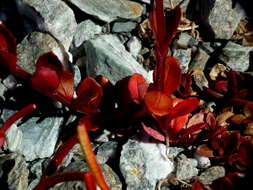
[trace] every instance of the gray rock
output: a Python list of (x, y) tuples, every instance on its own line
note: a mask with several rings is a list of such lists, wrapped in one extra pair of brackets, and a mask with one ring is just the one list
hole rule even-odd
[(173, 56), (177, 58), (179, 60), (181, 69), (182, 69), (184, 74), (185, 73), (188, 71), (189, 64), (191, 60), (191, 48), (187, 48), (189, 49), (175, 49), (173, 52)]
[(7, 90), (8, 89), (4, 86), (6, 85), (3, 85), (0, 81), (0, 99), (1, 97), (4, 101), (5, 99), (4, 95)]
[(104, 143), (100, 146), (98, 148), (96, 157), (99, 163), (101, 164), (105, 164), (110, 158), (114, 158), (115, 157), (118, 145), (119, 144), (115, 141), (109, 141)]
[(38, 123), (35, 122), (37, 122), (39, 118), (35, 117), (33, 117), (21, 125), (19, 126), (23, 133), (23, 137), (21, 146), (19, 151), (24, 155), (27, 161), (31, 161), (39, 158), (43, 158), (50, 157), (54, 152), (55, 147), (60, 129), (60, 127), (63, 121), (63, 118), (52, 118), (48, 117), (42, 121)]
[(77, 25), (73, 11), (62, 1), (60, 0), (42, 0), (44, 1), (38, 0), (21, 0), (21, 2), (30, 6), (38, 12), (43, 19), (44, 20), (43, 27), (44, 30), (49, 32), (57, 39), (62, 43), (66, 50), (68, 50), (70, 46)]
[(202, 173), (201, 174), (198, 178), (199, 179), (201, 183), (206, 184), (210, 184), (215, 180), (217, 179), (225, 176), (225, 171), (224, 167), (218, 166), (214, 166), (210, 168), (209, 168), (205, 171)]
[[(101, 165), (100, 165), (106, 181), (111, 190), (120, 190), (122, 189), (122, 185), (119, 178), (116, 174), (108, 165), (104, 164), (103, 164)], [(84, 190), (86, 189), (82, 181), (70, 181), (72, 182), (68, 182), (60, 183), (49, 189), (52, 190)], [(83, 161), (76, 161), (74, 162), (73, 162), (67, 167), (61, 170), (62, 171), (82, 171), (84, 172), (89, 171), (89, 170), (85, 162)]]
[(250, 57), (249, 52), (252, 51), (253, 51), (253, 47), (246, 47), (229, 41), (225, 47), (223, 48), (222, 53), (219, 57), (227, 66), (236, 71), (244, 72), (244, 71), (248, 70), (250, 61)]
[(205, 68), (207, 62), (210, 56), (203, 50), (199, 48), (198, 49), (197, 54), (195, 56), (192, 61), (190, 65), (190, 70), (193, 71), (198, 70), (202, 70), (202, 72)]
[(21, 132), (20, 127), (19, 129), (15, 123), (7, 130), (5, 137), (6, 135), (5, 148), (6, 149), (7, 149), (11, 151), (11, 152), (15, 152), (18, 151), (21, 145), (23, 136), (22, 130)]
[[(36, 122), (40, 119), (37, 117), (32, 117), (25, 122), (20, 125), (17, 130), (21, 131), (23, 135), (20, 143), (18, 148), (15, 141), (11, 141), (8, 143), (8, 147), (14, 147), (20, 153), (24, 155), (27, 161), (31, 161), (40, 158), (44, 158), (49, 157), (53, 154), (62, 122), (63, 122), (63, 118), (57, 117), (48, 117), (40, 122)], [(14, 111), (6, 110), (6, 108), (3, 112), (2, 117), (5, 122), (12, 114), (13, 116)], [(8, 133), (8, 137), (10, 140), (15, 138), (17, 134), (13, 133)], [(15, 128), (10, 130), (16, 129)], [(14, 145), (15, 142), (15, 146)]]
[(238, 3), (235, 6), (235, 8), (232, 8), (232, 0), (205, 0), (207, 1), (198, 0), (198, 8), (197, 8), (200, 15), (201, 19), (205, 25), (208, 29), (210, 35), (217, 39), (230, 39), (234, 32), (241, 19), (242, 19), (245, 13)]
[(177, 179), (183, 180), (190, 179), (193, 177), (198, 175), (198, 169), (196, 168), (197, 166), (197, 162), (196, 160), (187, 158), (184, 154), (181, 154), (178, 158), (177, 156), (176, 175)]
[(87, 59), (86, 69), (88, 76), (94, 77), (98, 75), (102, 75), (106, 77), (114, 84), (119, 80), (125, 77), (135, 73), (141, 73), (146, 79), (147, 73), (141, 65), (132, 57), (130, 53), (126, 51), (124, 46), (122, 45), (117, 37), (112, 35), (102, 35), (94, 39), (87, 41), (85, 44), (85, 48)]
[(99, 0), (67, 0), (70, 2), (80, 9), (86, 13), (91, 15), (101, 20), (106, 22), (110, 22), (119, 18), (130, 19), (135, 19), (141, 16), (143, 9), (143, 7), (138, 3), (126, 0), (105, 0), (102, 2)]
[(125, 32), (130, 32), (134, 29), (136, 28), (137, 24), (136, 22), (129, 21), (127, 22), (116, 22), (114, 23), (112, 28), (112, 32), (118, 33)]
[(171, 159), (173, 159), (177, 157), (180, 153), (184, 151), (184, 149), (179, 147), (169, 147), (167, 152), (167, 156)]
[(198, 41), (195, 39), (190, 35), (186, 33), (180, 33), (178, 40), (176, 40), (176, 45), (180, 48), (186, 48), (196, 46), (198, 45)]
[(121, 154), (120, 161), (120, 169), (125, 179), (127, 186), (127, 190), (143, 190), (141, 189), (150, 190), (154, 190), (157, 182), (161, 179), (165, 178), (172, 172), (174, 168), (173, 164), (166, 155), (166, 146), (163, 144), (151, 141), (149, 141), (148, 137), (143, 134), (143, 136), (141, 140), (130, 139), (123, 147)]
[(81, 73), (79, 67), (77, 65), (73, 65), (74, 73), (74, 85), (76, 88), (81, 81), (83, 79), (81, 77)]
[(25, 37), (23, 41), (17, 46), (17, 55), (18, 59), (17, 64), (23, 69), (29, 73), (32, 74), (35, 72), (36, 68), (36, 62), (40, 56), (44, 54), (45, 53), (52, 51), (58, 56), (59, 60), (63, 62), (63, 63), (67, 63), (68, 61), (68, 57), (64, 51), (59, 45), (58, 43), (51, 35), (43, 33), (38, 32), (34, 32), (29, 35)]
[(5, 180), (3, 181), (7, 182), (8, 187), (2, 187), (1, 185), (1, 189), (18, 190), (23, 190), (27, 189), (28, 185), (28, 180), (29, 170), (27, 169), (27, 165), (24, 159), (21, 155), (14, 153), (10, 154), (1, 154), (0, 157), (0, 180)]
[(3, 81), (4, 86), (8, 89), (10, 89), (10, 90), (15, 88), (17, 84), (17, 82), (15, 78), (12, 74), (11, 74), (7, 76)]
[(44, 160), (42, 159), (38, 160), (37, 160), (30, 164), (30, 172), (36, 176), (38, 178), (40, 178), (42, 175), (43, 168), (43, 164)]
[(195, 152), (194, 157), (198, 162), (198, 167), (203, 169), (204, 168), (208, 168), (211, 164), (210, 159), (208, 157), (202, 156), (196, 153)]
[(100, 34), (102, 31), (102, 27), (96, 24), (90, 20), (86, 20), (78, 24), (74, 35), (73, 42), (73, 43), (75, 47), (79, 47), (82, 43), (94, 37), (96, 34)]
[(138, 57), (137, 56), (139, 53), (142, 47), (141, 41), (136, 37), (134, 36), (132, 37), (131, 37), (129, 41), (126, 43), (128, 44), (126, 44), (129, 51), (134, 57)]

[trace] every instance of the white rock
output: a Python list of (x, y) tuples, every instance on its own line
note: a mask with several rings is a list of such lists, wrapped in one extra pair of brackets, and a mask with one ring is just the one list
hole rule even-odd
[(134, 37), (131, 37), (129, 41), (127, 43), (127, 47), (130, 53), (135, 57), (137, 57), (137, 56), (139, 53), (142, 47), (141, 43), (139, 39), (137, 37), (133, 36)]

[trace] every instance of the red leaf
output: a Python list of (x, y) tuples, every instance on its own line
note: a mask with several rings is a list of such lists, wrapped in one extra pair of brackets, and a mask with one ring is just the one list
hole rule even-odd
[(181, 68), (180, 68), (178, 60), (176, 58), (172, 57), (168, 56), (170, 57), (166, 57), (163, 70), (162, 69), (161, 73), (156, 73), (160, 76), (161, 76), (160, 82), (158, 81), (157, 80), (159, 89), (161, 89), (162, 92), (169, 95), (176, 90), (177, 90), (180, 84), (181, 78)]
[(215, 86), (215, 90), (220, 93), (223, 93), (224, 94), (228, 92), (228, 82), (224, 80), (218, 80), (220, 81), (216, 81)]
[(130, 98), (135, 102), (138, 104), (140, 104), (143, 100), (147, 90), (148, 86), (145, 79), (144, 78), (141, 74), (135, 74), (131, 76), (128, 82), (128, 89), (130, 94)]
[(7, 52), (12, 54), (16, 54), (16, 42), (15, 38), (9, 30), (2, 24), (0, 24), (0, 52), (2, 51)]
[(214, 155), (213, 150), (209, 148), (206, 144), (203, 144), (199, 146), (198, 147), (196, 150), (196, 153), (203, 156), (208, 157), (214, 157)]
[(166, 115), (170, 112), (172, 105), (172, 98), (169, 96), (159, 91), (155, 90), (151, 91), (149, 91), (146, 95), (144, 99), (145, 105), (149, 112), (155, 115), (161, 116)]
[(188, 120), (188, 114), (186, 115), (180, 116), (175, 118), (170, 121), (170, 125), (169, 125), (174, 132), (177, 133), (183, 128), (185, 127)]
[(147, 134), (151, 136), (155, 139), (159, 141), (163, 142), (165, 141), (165, 137), (159, 132), (152, 128), (148, 127), (143, 123), (141, 123), (144, 130)]
[(186, 136), (200, 132), (200, 130), (207, 127), (207, 124), (205, 123), (200, 123), (195, 125), (194, 125), (189, 128), (188, 128), (181, 130), (179, 135), (182, 137)]
[(60, 80), (58, 88), (55, 90), (58, 92), (66, 98), (66, 99), (71, 100), (73, 98), (74, 90), (74, 79), (73, 75), (70, 71), (66, 70), (63, 70), (60, 77)]
[(54, 55), (51, 51), (41, 56), (38, 60), (36, 66), (36, 71), (32, 77), (31, 78), (31, 83), (33, 88), (38, 91), (47, 95), (51, 94), (53, 91), (57, 89), (60, 83), (62, 70), (63, 69), (61, 63), (57, 57), (58, 56)]
[(97, 108), (101, 101), (103, 94), (102, 88), (100, 84), (96, 82), (96, 80), (90, 77), (87, 77), (81, 82), (77, 89), (77, 98), (72, 100), (71, 105), (72, 108), (76, 110), (82, 112), (91, 113), (95, 113), (99, 110)]
[(190, 113), (196, 109), (199, 105), (200, 100), (196, 98), (189, 98), (185, 100), (184, 100), (179, 103), (174, 107), (172, 109), (170, 113), (170, 119), (184, 115), (188, 114), (189, 113)]

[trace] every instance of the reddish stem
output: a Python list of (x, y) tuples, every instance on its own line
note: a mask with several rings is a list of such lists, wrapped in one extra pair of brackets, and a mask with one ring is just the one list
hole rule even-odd
[(65, 157), (74, 146), (74, 145), (78, 143), (78, 139), (76, 135), (75, 135), (71, 137), (58, 149), (53, 158), (52, 158), (45, 171), (42, 178), (46, 178), (46, 177), (51, 175), (56, 171), (59, 166), (63, 161)]
[(94, 178), (91, 172), (86, 172), (84, 175), (84, 182), (86, 186), (86, 189), (89, 190), (96, 190), (96, 185), (94, 179)]
[[(90, 178), (88, 173), (91, 173), (89, 172), (65, 172), (63, 173), (55, 174), (55, 175), (48, 177), (40, 181), (40, 183), (32, 190), (46, 190), (55, 185), (58, 183), (69, 181), (85, 181), (85, 184), (87, 188), (87, 190), (95, 190), (93, 187), (95, 186), (94, 181)], [(87, 184), (86, 182), (87, 180)], [(93, 182), (93, 186), (92, 184)], [(87, 178), (89, 179), (86, 179)]]
[(110, 190), (110, 189), (106, 183), (106, 182), (102, 173), (102, 171), (96, 159), (96, 157), (92, 150), (92, 146), (91, 145), (86, 127), (84, 122), (80, 122), (77, 128), (78, 132), (78, 136), (82, 149), (83, 152), (86, 159), (87, 164), (93, 175), (98, 185), (101, 189), (102, 190)]
[[(7, 120), (0, 129), (0, 138), (2, 138), (3, 140), (4, 136), (5, 132), (10, 128), (13, 123), (14, 123), (19, 119), (25, 116), (31, 112), (36, 109), (36, 105), (35, 104), (31, 104), (27, 106), (21, 109), (21, 110), (14, 114), (8, 119)], [(3, 143), (0, 143), (0, 149), (3, 145), (4, 141), (1, 142)]]

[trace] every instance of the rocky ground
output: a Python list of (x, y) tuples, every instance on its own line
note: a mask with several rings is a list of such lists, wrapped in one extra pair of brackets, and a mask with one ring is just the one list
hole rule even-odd
[[(74, 74), (75, 86), (85, 77), (101, 75), (105, 76), (114, 84), (121, 79), (135, 73), (141, 73), (147, 81), (152, 82), (152, 73), (155, 63), (153, 50), (154, 46), (148, 19), (150, 0), (138, 0), (134, 1), (122, 0), (12, 0), (0, 0), (0, 20), (7, 25), (14, 34), (17, 40), (17, 49), (18, 65), (32, 75), (35, 71), (35, 63), (39, 56), (52, 50), (62, 62), (69, 64)], [(208, 108), (217, 114), (224, 112), (214, 99), (205, 99), (205, 94), (199, 93), (212, 86), (217, 77), (230, 69), (251, 77), (253, 70), (252, 60), (253, 44), (253, 28), (251, 24), (251, 14), (248, 10), (247, 1), (219, 0), (172, 0), (173, 6), (169, 0), (165, 0), (164, 4), (166, 9), (179, 4), (184, 12), (176, 37), (173, 42), (170, 54), (180, 60), (180, 65), (184, 73), (193, 72), (194, 92), (199, 94), (199, 98), (205, 102), (204, 107)], [(151, 138), (140, 128), (134, 132), (115, 133), (109, 129), (93, 134), (91, 138), (97, 158), (101, 166), (107, 181), (113, 190), (123, 189), (134, 190), (172, 189), (177, 183), (186, 188), (190, 187), (191, 180), (197, 179), (204, 184), (210, 184), (215, 180), (223, 177), (231, 170), (212, 159), (196, 153), (196, 146), (171, 146), (167, 152), (166, 145)], [(0, 189), (7, 190), (32, 190), (38, 183), (43, 171), (50, 159), (71, 130), (79, 115), (70, 111), (62, 105), (34, 91), (23, 81), (15, 77), (1, 66), (0, 74), (0, 124), (4, 123), (12, 114), (29, 103), (37, 103), (40, 112), (13, 124), (6, 134), (6, 143), (0, 151)], [(65, 159), (58, 171), (88, 171), (79, 145), (76, 145)], [(66, 182), (54, 186), (50, 190), (70, 190), (85, 189), (82, 182)], [(247, 134), (249, 136), (253, 135), (252, 127)], [(236, 112), (230, 109), (232, 116)], [(218, 104), (224, 104), (222, 99)]]

